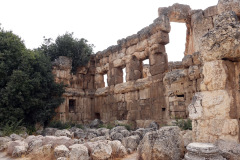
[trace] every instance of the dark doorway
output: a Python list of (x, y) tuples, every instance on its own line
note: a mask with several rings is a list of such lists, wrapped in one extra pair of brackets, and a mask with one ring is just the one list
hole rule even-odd
[(95, 113), (95, 119), (99, 119), (100, 121), (101, 116), (100, 118), (100, 113)]
[(74, 99), (69, 99), (69, 112), (75, 112), (76, 100)]

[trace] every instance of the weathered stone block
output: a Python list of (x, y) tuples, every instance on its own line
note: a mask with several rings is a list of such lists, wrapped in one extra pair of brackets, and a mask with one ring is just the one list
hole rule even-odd
[(182, 61), (176, 61), (174, 62), (168, 62), (168, 70), (171, 71), (175, 69), (183, 69), (184, 68), (182, 64)]
[(163, 65), (156, 65), (150, 66), (150, 72), (152, 76), (153, 76), (164, 73), (167, 69), (167, 64)]
[(128, 112), (130, 110), (138, 110), (139, 108), (138, 101), (134, 100), (130, 101), (128, 101), (127, 104), (127, 108)]
[(138, 91), (133, 91), (135, 92), (129, 92), (124, 94), (125, 96), (125, 101), (139, 100), (137, 99), (139, 99), (139, 95)]
[(125, 98), (124, 94), (115, 94), (114, 97), (116, 102), (124, 102), (124, 96)]
[(148, 47), (148, 40), (145, 39), (145, 40), (138, 42), (136, 48), (136, 52), (140, 52), (146, 50), (144, 49)]
[(221, 14), (223, 12), (230, 11), (234, 11), (239, 17), (240, 13), (240, 2), (236, 0), (219, 0), (218, 3), (217, 7), (218, 11), (218, 14)]
[(192, 119), (217, 119), (230, 119), (230, 110), (232, 98), (228, 95), (227, 91), (223, 90), (218, 90), (216, 91), (207, 91), (198, 93), (197, 92), (193, 98), (192, 102), (188, 107), (189, 113), (189, 117)]
[(200, 78), (200, 68), (197, 66), (190, 66), (188, 72), (189, 79), (192, 80)]
[(203, 73), (204, 77), (203, 82), (206, 86), (207, 90), (216, 90), (225, 89), (228, 75), (227, 74), (227, 68), (223, 61), (210, 61), (212, 62), (208, 62), (204, 63), (203, 69)]
[(130, 110), (132, 111), (128, 111), (127, 118), (129, 120), (136, 120), (141, 119), (140, 116), (140, 111), (138, 110)]
[(113, 61), (113, 66), (117, 68), (118, 67), (120, 67), (124, 65), (124, 61), (121, 59), (117, 59)]
[(184, 92), (185, 92), (183, 84), (182, 83), (184, 82), (178, 82), (180, 83), (175, 83), (171, 84), (171, 88), (170, 88), (174, 95), (183, 95), (184, 97)]
[(147, 88), (143, 90), (140, 90), (139, 93), (140, 99), (149, 99), (150, 97), (150, 90), (151, 89)]
[(135, 51), (136, 53), (136, 49), (137, 45), (132, 45), (134, 46), (131, 46), (126, 49), (126, 54), (128, 55), (132, 55)]
[(151, 110), (147, 109), (143, 110), (141, 110), (141, 119), (144, 120), (151, 119), (152, 117), (151, 116), (151, 112), (152, 114)]
[(198, 65), (202, 64), (201, 63), (200, 53), (199, 52), (195, 52), (195, 54), (194, 52), (192, 56), (193, 60), (193, 64)]
[(164, 53), (165, 53), (165, 46), (161, 44), (154, 44), (154, 46), (153, 44), (149, 50), (151, 54), (156, 54), (159, 53), (157, 54)]
[(205, 17), (209, 17), (214, 16), (218, 14), (218, 11), (217, 6), (213, 6), (206, 8), (204, 11), (204, 15)]
[(226, 12), (219, 15), (214, 19), (214, 29), (210, 30), (206, 35), (202, 37), (202, 40), (201, 53), (203, 61), (207, 61), (218, 60), (227, 59), (235, 61), (240, 59), (240, 41), (237, 40), (239, 36), (238, 33), (238, 29), (240, 25), (239, 22), (238, 18), (234, 12)]
[(173, 112), (185, 112), (186, 111), (186, 107), (182, 105), (180, 106), (170, 106), (170, 111)]
[(184, 67), (188, 67), (192, 65), (193, 63), (192, 55), (188, 55), (184, 56), (184, 58), (182, 59), (182, 63)]
[(186, 119), (187, 117), (186, 112), (177, 112), (173, 111), (175, 112), (170, 112), (170, 115), (171, 119), (177, 119), (175, 118), (180, 119)]
[(133, 35), (127, 37), (126, 40), (126, 45), (127, 47), (137, 44), (139, 41), (138, 35), (137, 34), (133, 34)]
[(237, 119), (212, 119), (210, 120), (194, 120), (193, 123), (193, 137), (194, 141), (201, 142), (210, 143), (214, 143), (217, 139), (221, 138), (221, 139), (229, 141), (233, 141), (238, 142), (239, 138), (238, 139), (239, 128), (238, 124)]
[(162, 32), (158, 32), (154, 34), (149, 38), (151, 39), (148, 39), (148, 43), (150, 47), (151, 46), (155, 44), (160, 44), (165, 45), (169, 43), (169, 37), (168, 33)]
[(102, 74), (108, 71), (109, 69), (109, 63), (105, 64), (105, 65), (100, 67), (96, 67), (96, 73), (98, 74)]
[(198, 52), (198, 51), (202, 50), (202, 37), (207, 34), (206, 33), (213, 28), (213, 21), (212, 17), (204, 17), (202, 11), (198, 11), (200, 12), (197, 12), (191, 16), (191, 22), (192, 34), (194, 38), (192, 40), (192, 47), (193, 47), (190, 53)]
[(188, 75), (187, 73), (189, 72), (185, 69), (178, 69), (176, 70), (175, 70), (171, 72), (166, 73), (166, 74), (163, 80), (164, 84), (169, 84), (169, 85), (173, 83), (184, 82), (186, 78)]
[(139, 38), (139, 42), (140, 41), (144, 40), (150, 37), (150, 27), (146, 27), (142, 29), (138, 32), (137, 33)]
[(169, 10), (169, 7), (159, 7), (158, 10), (158, 15), (160, 16), (164, 16), (162, 15), (168, 16), (170, 8)]
[(169, 33), (171, 29), (169, 19), (168, 17), (164, 15), (160, 15), (157, 19), (154, 20), (154, 23), (149, 26), (149, 32), (152, 34), (159, 32), (157, 31), (162, 31), (168, 33)]
[(173, 5), (169, 7), (169, 17), (171, 22), (186, 22), (189, 16), (189, 13), (191, 10), (190, 6), (176, 3), (174, 4)]
[(167, 54), (165, 53), (160, 53), (158, 54), (150, 54), (149, 56), (149, 60), (150, 66), (157, 65), (161, 65), (161, 63), (164, 67), (165, 63), (167, 63)]
[(141, 52), (136, 52), (132, 55), (137, 56), (135, 57), (139, 60), (143, 60), (147, 58), (148, 56), (148, 52), (147, 51), (143, 51)]

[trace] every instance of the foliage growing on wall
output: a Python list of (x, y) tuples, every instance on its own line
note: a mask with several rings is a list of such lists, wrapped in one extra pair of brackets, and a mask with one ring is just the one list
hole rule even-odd
[(66, 56), (72, 59), (72, 73), (76, 74), (77, 68), (85, 65), (88, 63), (90, 56), (93, 52), (93, 45), (86, 43), (88, 42), (87, 40), (82, 38), (80, 39), (75, 38), (73, 37), (73, 33), (65, 33), (65, 34), (56, 38), (55, 42), (52, 42), (52, 39), (44, 39), (44, 43), (39, 49), (43, 51), (43, 53), (49, 56), (51, 60), (52, 61), (56, 59), (60, 56)]
[(52, 67), (50, 59), (45, 54), (41, 53), (42, 52), (27, 50), (21, 38), (9, 31), (5, 31), (4, 29), (0, 28), (0, 125), (2, 126), (19, 122), (22, 119), (22, 125), (28, 126), (32, 126), (36, 123), (39, 122), (43, 124), (49, 121), (53, 117), (55, 110), (63, 101), (61, 97), (64, 92), (64, 85), (55, 83), (53, 74), (52, 73)]

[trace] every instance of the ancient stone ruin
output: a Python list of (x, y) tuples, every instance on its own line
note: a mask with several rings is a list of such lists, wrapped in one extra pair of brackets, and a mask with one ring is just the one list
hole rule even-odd
[[(236, 0), (219, 0), (218, 5), (210, 7), (204, 10), (192, 10), (188, 5), (176, 4), (169, 7), (159, 8), (158, 13), (158, 18), (151, 24), (135, 34), (123, 39), (117, 41), (117, 45), (111, 46), (105, 50), (92, 55), (90, 60), (87, 66), (79, 68), (76, 75), (71, 74), (71, 60), (65, 57), (60, 57), (54, 63), (54, 72), (57, 82), (63, 82), (68, 85), (64, 95), (65, 101), (57, 110), (57, 114), (56, 118), (64, 122), (69, 121), (80, 123), (86, 123), (91, 121), (96, 118), (100, 119), (105, 123), (113, 122), (117, 120), (134, 125), (136, 127), (145, 127), (154, 121), (161, 125), (167, 124), (176, 118), (180, 118), (184, 119), (188, 118), (192, 119), (194, 142), (214, 142), (219, 139), (234, 141), (239, 143), (240, 97), (240, 24), (239, 20), (240, 12), (240, 2)], [(181, 62), (168, 62), (167, 51), (164, 46), (169, 43), (169, 33), (171, 30), (170, 22), (174, 22), (185, 23), (187, 28), (186, 43), (184, 57)], [(126, 82), (124, 82), (123, 69), (126, 69)], [(149, 65), (143, 63), (145, 59), (149, 59)], [(105, 86), (104, 78), (107, 74), (107, 86)]]

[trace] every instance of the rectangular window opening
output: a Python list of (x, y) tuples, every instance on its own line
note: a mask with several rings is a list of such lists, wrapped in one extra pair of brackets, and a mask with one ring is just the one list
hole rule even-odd
[(177, 97), (184, 97), (184, 95), (177, 95)]
[(108, 87), (107, 76), (107, 74), (105, 74), (103, 75), (104, 79), (104, 87)]
[(125, 66), (122, 70), (123, 74), (123, 83), (127, 82), (126, 81), (126, 68)]
[(166, 46), (165, 45), (168, 56), (168, 60), (171, 61), (182, 61), (182, 59), (184, 56), (185, 51), (186, 43), (188, 43), (186, 39), (187, 31), (186, 23), (172, 22), (170, 23), (171, 27), (171, 33), (170, 31), (169, 36), (170, 44), (169, 42)]
[(240, 90), (240, 73), (239, 76), (239, 83), (238, 81), (239, 88), (239, 92)]
[(142, 78), (150, 77), (151, 76), (150, 71), (150, 66), (149, 59), (146, 59), (142, 61)]
[(74, 99), (69, 99), (69, 112), (75, 112), (76, 100)]

